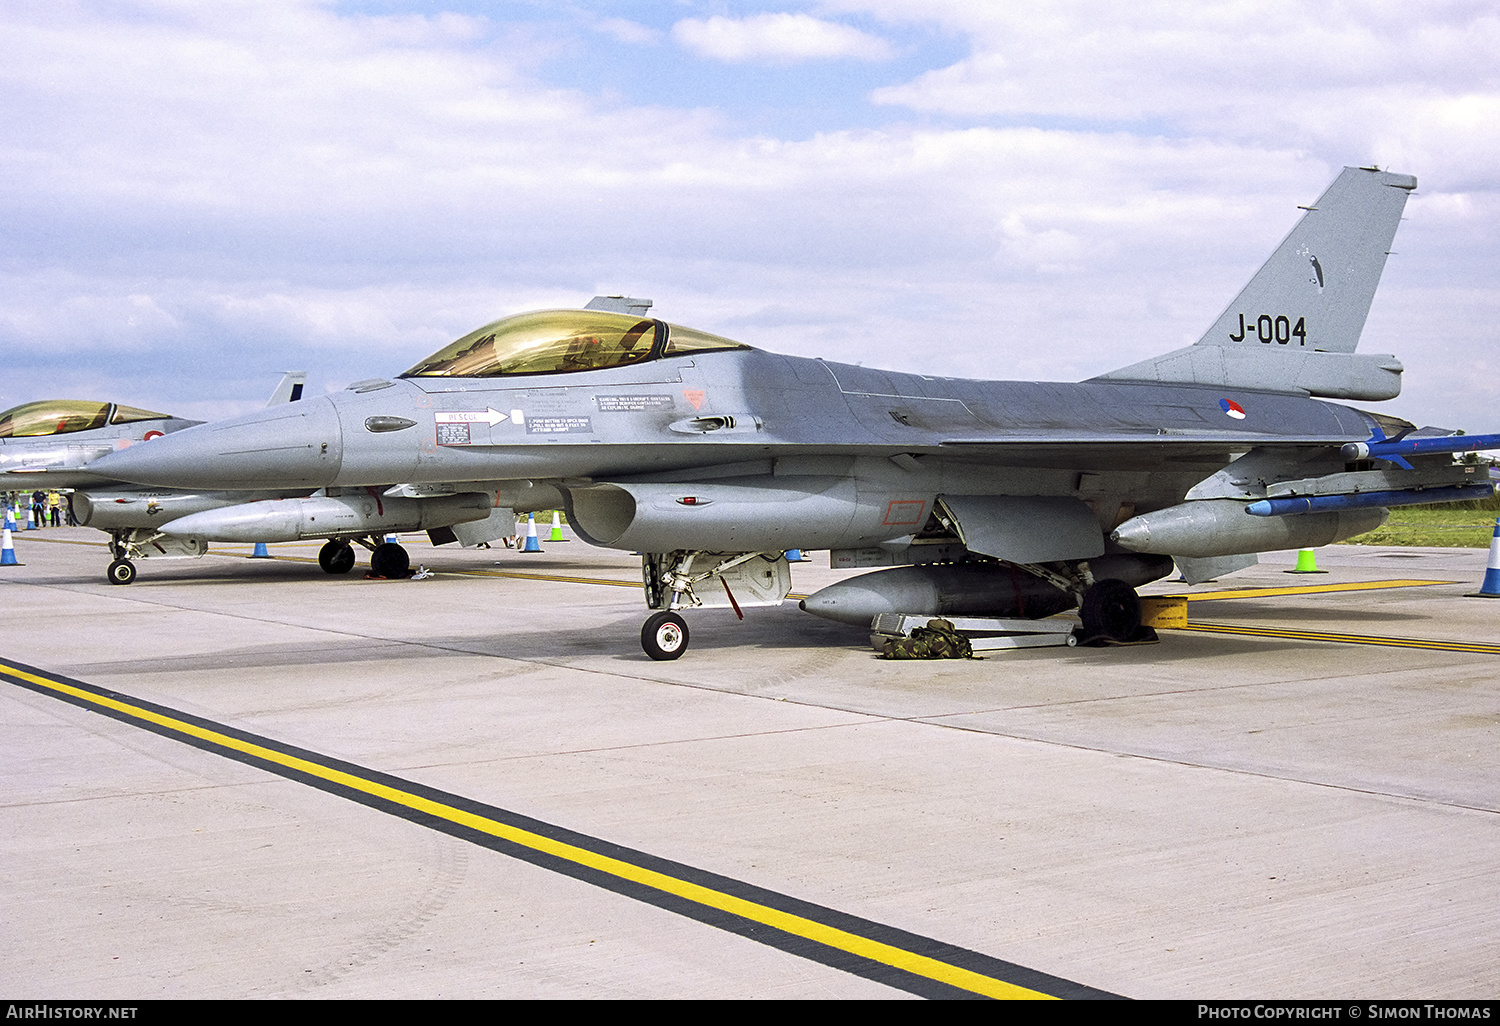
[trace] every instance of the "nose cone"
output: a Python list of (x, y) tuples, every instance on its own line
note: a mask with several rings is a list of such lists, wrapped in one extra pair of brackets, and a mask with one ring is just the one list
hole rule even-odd
[(831, 585), (802, 600), (798, 608), (823, 618), (857, 626), (869, 626), (876, 615), (895, 612), (936, 615), (937, 605), (936, 590), (930, 582), (916, 575), (898, 570), (867, 574)]
[(1146, 551), (1150, 544), (1151, 536), (1149, 522), (1140, 517), (1135, 517), (1123, 523), (1111, 533), (1111, 540), (1124, 549), (1134, 552)]
[(111, 453), (89, 464), (89, 472), (103, 477), (154, 486), (201, 489), (268, 489), (318, 487), (331, 483), (338, 474), (342, 456), (342, 434), (334, 407), (326, 397), (281, 405), (229, 420), (191, 428)]

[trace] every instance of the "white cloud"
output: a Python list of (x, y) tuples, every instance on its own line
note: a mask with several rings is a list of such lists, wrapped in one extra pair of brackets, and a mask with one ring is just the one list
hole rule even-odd
[[(1364, 57), (1325, 58), (1287, 38), (1316, 102), (1280, 110), (1282, 79), (1204, 60), (1224, 34), (1190, 20), (1170, 46), (1171, 10), (1096, 25), (1138, 61), (1114, 64), (1068, 5), (1040, 4), (1037, 14), (1105, 65), (1096, 79), (1085, 61), (1021, 21), (996, 21), (999, 5), (875, 1), (819, 7), (967, 33), (974, 57), (901, 86), (878, 129), (740, 133), (690, 95), (678, 107), (638, 105), (548, 85), (514, 40), (523, 29), (480, 19), (340, 17), (324, 2), (221, 5), (73, 4), (0, 6), (0, 216), (8, 243), (0, 271), (0, 346), (7, 354), (4, 404), (66, 393), (196, 413), (245, 397), (259, 403), (281, 369), (308, 366), (315, 386), (399, 371), (481, 322), (521, 309), (581, 303), (596, 291), (653, 297), (658, 314), (773, 350), (938, 374), (1075, 380), (1194, 341), (1343, 163), (1379, 160), (1422, 176), (1368, 328), (1366, 348), (1397, 353), (1411, 370), (1393, 413), (1474, 430), (1500, 430), (1494, 403), (1453, 368), (1486, 366), (1496, 310), (1500, 191), (1494, 184), (1494, 89), (1465, 61), (1454, 18), (1435, 18), (1398, 38), (1446, 57), (1423, 59), (1430, 83), (1364, 69)], [(1354, 55), (1391, 28), (1344, 13), (1320, 46)], [(1104, 129), (1077, 122), (1096, 102), (1116, 104)], [(959, 124), (903, 124), (914, 106)]]
[(599, 21), (594, 25), (594, 29), (628, 45), (654, 45), (660, 42), (663, 34), (652, 28), (630, 20), (617, 18), (606, 18)]
[(717, 16), (706, 19), (683, 19), (672, 27), (672, 37), (682, 46), (703, 57), (733, 63), (760, 61), (787, 63), (845, 58), (867, 61), (884, 61), (894, 56), (895, 50), (887, 41), (844, 24), (817, 19), (805, 14), (765, 13), (739, 19)]
[[(1348, 162), (1398, 163), (1418, 171), (1459, 164), (1500, 166), (1500, 134), (1489, 129), (1500, 110), (1500, 85), (1493, 73), (1493, 56), (1500, 48), (1500, 15), (1491, 4), (1459, 0), (1423, 5), (1421, 17), (1383, 3), (1356, 3), (1320, 8), (1284, 0), (1221, 4), (1167, 3), (1103, 6), (1068, 0), (1039, 0), (1024, 6), (932, 0), (927, 17), (970, 38), (972, 53), (961, 61), (874, 92), (875, 102), (943, 115), (1056, 124), (1108, 125), (1173, 135), (1226, 138), (1263, 146), (1289, 146), (1341, 152)], [(916, 4), (888, 0), (850, 1), (836, 6), (890, 17), (916, 17)]]

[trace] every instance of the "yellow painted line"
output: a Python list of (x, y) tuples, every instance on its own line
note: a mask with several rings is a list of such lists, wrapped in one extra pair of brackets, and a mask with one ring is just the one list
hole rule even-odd
[(1196, 622), (1189, 622), (1182, 630), (1206, 633), (1219, 633), (1272, 638), (1387, 647), (1500, 655), (1500, 645), (1437, 640), (1356, 635), (1333, 632), (1304, 631), (1289, 629)]
[(603, 873), (745, 919), (842, 951), (963, 990), (999, 999), (1056, 999), (1049, 995), (685, 880), (645, 868), (427, 798), (228, 735), (17, 668), (0, 664), (0, 671), (52, 691), (138, 719), (224, 749), (239, 752), (352, 790)]
[(449, 571), (437, 570), (438, 573), (452, 573), (465, 575), (548, 581), (555, 582), (603, 585), (640, 589), (644, 586), (640, 580), (631, 581), (564, 575), (495, 570), (459, 570)]
[(1461, 583), (1447, 580), (1428, 580), (1399, 579), (1395, 580), (1296, 586), (1240, 589), (1198, 593), (1175, 593), (1161, 597), (1185, 598), (1192, 601), (1284, 596), (1293, 595), (1391, 589)]

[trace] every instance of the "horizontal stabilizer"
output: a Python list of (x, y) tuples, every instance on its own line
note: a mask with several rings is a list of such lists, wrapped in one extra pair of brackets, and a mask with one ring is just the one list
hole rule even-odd
[(1400, 394), (1403, 366), (1393, 355), (1242, 349), (1198, 344), (1097, 377), (1095, 381), (1112, 380), (1191, 384), (1285, 392), (1298, 392), (1317, 397), (1361, 401), (1383, 401)]

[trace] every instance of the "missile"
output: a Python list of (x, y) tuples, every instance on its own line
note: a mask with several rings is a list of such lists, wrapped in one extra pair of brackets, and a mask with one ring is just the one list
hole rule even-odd
[[(1075, 607), (1075, 597), (1032, 574), (1006, 563), (910, 565), (864, 574), (824, 588), (798, 603), (800, 608), (819, 617), (858, 626), (869, 626), (876, 614), (887, 613), (933, 616), (943, 615), (1042, 618)], [(1172, 560), (1163, 556), (1108, 555), (1087, 561), (1095, 579), (1118, 578), (1136, 587), (1164, 577), (1173, 570)]]
[(1493, 484), (1486, 482), (1465, 486), (1442, 487), (1419, 490), (1412, 489), (1260, 500), (1249, 504), (1244, 511), (1256, 517), (1271, 517), (1372, 507), (1402, 506), (1487, 498), (1495, 492)]
[(466, 493), (417, 499), (384, 496), (372, 489), (368, 492), (251, 502), (189, 514), (162, 526), (161, 533), (175, 537), (195, 537), (213, 541), (236, 542), (269, 542), (435, 529), (488, 517), (492, 506), (492, 496), (485, 493)]
[(1383, 507), (1343, 509), (1286, 516), (1246, 516), (1247, 504), (1230, 498), (1192, 501), (1133, 517), (1111, 532), (1111, 540), (1124, 549), (1135, 552), (1202, 558), (1321, 546), (1372, 530), (1384, 522), (1389, 512)]
[(1500, 448), (1500, 434), (1483, 435), (1453, 435), (1373, 440), (1345, 444), (1340, 451), (1345, 460), (1354, 461), (1375, 458), (1394, 462), (1406, 469), (1411, 469), (1404, 457), (1410, 455), (1468, 452)]

